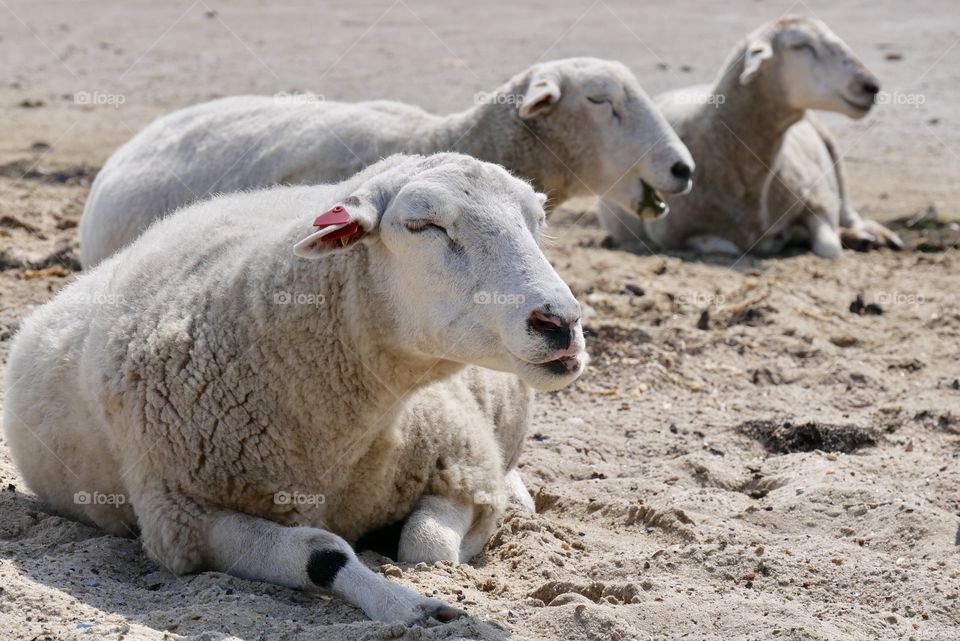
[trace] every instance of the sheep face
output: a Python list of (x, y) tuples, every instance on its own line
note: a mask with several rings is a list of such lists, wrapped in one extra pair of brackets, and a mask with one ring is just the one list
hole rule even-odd
[(653, 218), (666, 213), (667, 207), (659, 193), (684, 193), (691, 188), (694, 163), (687, 149), (627, 68), (620, 63), (588, 58), (578, 58), (541, 64), (534, 68), (518, 114), (539, 139), (549, 146), (549, 141), (562, 141), (562, 150), (557, 151), (575, 175), (575, 182), (584, 187), (584, 194), (605, 196), (641, 216)]
[[(586, 356), (578, 303), (541, 251), (536, 240), (545, 223), (544, 196), (500, 167), (457, 154), (442, 154), (419, 160), (415, 168), (404, 168), (404, 178), (390, 186), (368, 184), (343, 201), (342, 208), (351, 214), (350, 220), (330, 227), (335, 235), (356, 222), (374, 274), (392, 308), (393, 318), (384, 319), (384, 325), (391, 325), (391, 339), (410, 355), (478, 365), (515, 373), (535, 389), (554, 390), (571, 383), (584, 370)], [(299, 244), (296, 252), (302, 256), (322, 255), (330, 251), (349, 251), (350, 242), (341, 237), (333, 244), (315, 238), (322, 230)]]
[(765, 33), (751, 39), (747, 47), (741, 82), (747, 84), (765, 68), (769, 68), (770, 77), (788, 106), (797, 110), (816, 109), (840, 112), (858, 120), (869, 112), (879, 91), (879, 82), (855, 55), (850, 48), (823, 23), (813, 19), (799, 17), (783, 19), (766, 28)]

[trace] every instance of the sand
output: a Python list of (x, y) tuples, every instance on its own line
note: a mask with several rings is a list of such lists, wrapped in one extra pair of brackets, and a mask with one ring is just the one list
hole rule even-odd
[(892, 98), (860, 123), (827, 116), (845, 151), (854, 202), (863, 213), (890, 221), (932, 211), (920, 224), (895, 223), (912, 248), (906, 252), (847, 253), (830, 263), (802, 253), (776, 259), (633, 255), (606, 249), (589, 201), (572, 203), (555, 213), (548, 255), (583, 303), (593, 366), (568, 390), (540, 396), (521, 470), (536, 495), (538, 515), (510, 514), (479, 558), (469, 565), (405, 566), (367, 551), (363, 560), (416, 589), (460, 604), (472, 617), (444, 626), (405, 628), (373, 623), (343, 601), (211, 573), (175, 578), (147, 559), (137, 544), (49, 513), (25, 487), (0, 438), (0, 639), (45, 639), (638, 639), (908, 639), (942, 641), (960, 638), (960, 260), (955, 248), (960, 140), (958, 122), (960, 17), (951, 2), (897, 3), (680, 2), (653, 6), (615, 2), (388, 3), (276, 6), (266, 3), (44, 3), (0, 1), (0, 52), (6, 61), (0, 80), (0, 359), (23, 318), (76, 276), (76, 227), (91, 179), (110, 152), (155, 115), (219, 95), (309, 90), (337, 99), (396, 98), (452, 112), (535, 60), (585, 54), (622, 59), (650, 92), (710, 80), (726, 51), (747, 30), (784, 12), (814, 13), (828, 22), (882, 79)]

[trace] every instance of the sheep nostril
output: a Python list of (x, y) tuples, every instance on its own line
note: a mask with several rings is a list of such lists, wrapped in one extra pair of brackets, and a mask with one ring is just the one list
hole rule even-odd
[(535, 330), (539, 332), (558, 332), (563, 329), (564, 323), (558, 316), (547, 315), (535, 310), (528, 319), (528, 324)]
[(553, 349), (560, 350), (568, 349), (572, 342), (574, 324), (554, 315), (549, 315), (536, 310), (528, 318), (528, 324), (530, 328), (550, 345)]
[(682, 161), (678, 161), (671, 166), (671, 174), (676, 178), (683, 180), (688, 180), (692, 174), (692, 169), (689, 165)]
[(880, 90), (879, 86), (872, 82), (868, 81), (864, 82), (862, 88), (864, 92), (873, 96), (877, 95)]

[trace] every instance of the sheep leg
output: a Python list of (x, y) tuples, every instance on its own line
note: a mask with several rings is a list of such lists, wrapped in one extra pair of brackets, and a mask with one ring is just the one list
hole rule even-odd
[(896, 233), (875, 221), (863, 219), (857, 211), (850, 206), (846, 186), (845, 170), (833, 137), (827, 130), (812, 114), (808, 114), (807, 118), (817, 132), (824, 144), (830, 157), (836, 178), (841, 205), (839, 219), (841, 239), (844, 247), (861, 251), (866, 251), (875, 246), (885, 246), (899, 250), (905, 246)]
[(893, 231), (876, 221), (863, 218), (845, 202), (840, 217), (840, 236), (844, 247), (860, 251), (867, 251), (876, 247), (888, 247), (892, 249), (899, 250), (904, 248), (904, 244), (901, 238)]
[(853, 225), (842, 227), (840, 231), (844, 246), (862, 251), (866, 251), (874, 247), (887, 247), (898, 250), (905, 248), (902, 239), (894, 232), (876, 221), (860, 218), (858, 213)]
[(807, 228), (809, 230), (812, 249), (817, 256), (825, 258), (833, 258), (839, 255), (842, 250), (841, 240), (837, 229), (829, 222), (816, 214), (811, 212), (806, 217), (804, 221)]
[(215, 516), (207, 533), (206, 557), (210, 568), (244, 578), (259, 580), (298, 589), (319, 588), (333, 592), (359, 608), (371, 619), (384, 622), (410, 624), (432, 618), (445, 622), (463, 616), (463, 612), (439, 600), (426, 598), (407, 588), (391, 582), (363, 565), (357, 558), (348, 543), (341, 538), (325, 530), (309, 527), (292, 527), (237, 513)]
[(398, 560), (404, 562), (434, 562), (444, 560), (455, 562), (467, 561), (460, 556), (464, 538), (471, 529), (474, 519), (474, 505), (435, 495), (426, 495), (421, 498), (402, 530), (399, 543)]
[(512, 502), (516, 503), (523, 507), (526, 511), (532, 514), (536, 513), (536, 509), (534, 501), (530, 493), (526, 487), (518, 471), (515, 467), (505, 475), (504, 482), (508, 498)]
[(859, 226), (854, 228), (848, 227), (842, 227), (838, 229), (843, 247), (853, 250), (861, 252), (869, 251), (874, 245), (877, 238)]
[(709, 235), (699, 235), (688, 238), (686, 241), (687, 248), (692, 251), (703, 254), (722, 254), (739, 255), (743, 253), (741, 249), (733, 242), (720, 237)]

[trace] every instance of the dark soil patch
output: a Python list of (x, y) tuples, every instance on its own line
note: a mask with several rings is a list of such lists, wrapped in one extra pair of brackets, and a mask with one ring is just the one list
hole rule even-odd
[(960, 223), (944, 219), (932, 207), (927, 210), (908, 217), (897, 219), (890, 222), (889, 227), (900, 235), (906, 247), (919, 252), (935, 253), (960, 248)]
[(597, 362), (614, 357), (622, 357), (635, 354), (635, 346), (651, 342), (653, 337), (644, 330), (637, 328), (628, 328), (611, 325), (595, 325), (584, 328), (587, 346), (592, 358)]
[(91, 185), (99, 169), (84, 165), (72, 167), (66, 167), (54, 169), (41, 166), (34, 161), (24, 159), (15, 161), (4, 165), (0, 165), (0, 176), (20, 180), (36, 180), (48, 185), (58, 184), (73, 185), (87, 187)]
[(11, 254), (5, 250), (0, 250), (0, 271), (12, 269), (18, 269), (39, 270), (54, 266), (60, 266), (67, 270), (77, 272), (81, 271), (81, 266), (75, 252), (72, 247), (63, 247), (40, 259), (35, 261), (26, 260)]
[(775, 454), (785, 454), (797, 452), (808, 452), (816, 450), (827, 452), (839, 452), (848, 453), (864, 447), (872, 446), (877, 443), (877, 436), (873, 431), (855, 426), (812, 422), (797, 424), (790, 421), (762, 420), (750, 420), (742, 423), (737, 427), (737, 431), (761, 443), (768, 452)]
[(777, 309), (769, 305), (763, 305), (759, 306), (742, 308), (734, 312), (726, 322), (727, 327), (732, 327), (738, 325), (743, 325), (751, 327), (758, 327), (764, 325), (770, 325), (773, 321), (768, 317), (777, 312)]
[(928, 410), (924, 410), (914, 415), (913, 420), (922, 424), (930, 428), (935, 429), (952, 434), (960, 434), (960, 416), (956, 416), (948, 411), (944, 413)]

